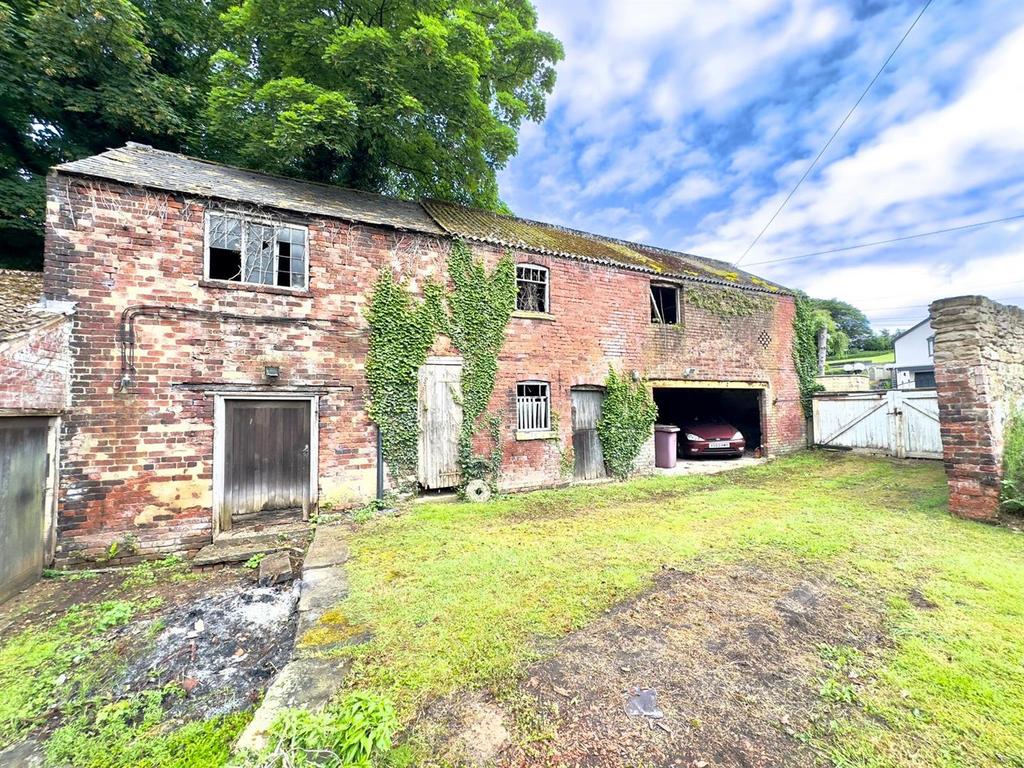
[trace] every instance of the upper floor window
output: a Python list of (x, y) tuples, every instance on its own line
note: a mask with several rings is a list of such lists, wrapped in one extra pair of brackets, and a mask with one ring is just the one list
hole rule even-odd
[(927, 337), (927, 353), (929, 357), (934, 357), (934, 336)]
[(668, 324), (679, 324), (679, 288), (668, 285), (650, 284), (651, 323)]
[(519, 382), (517, 386), (516, 404), (517, 408), (517, 430), (525, 432), (534, 431), (550, 431), (550, 392), (548, 382)]
[(543, 267), (531, 265), (517, 265), (517, 289), (516, 310), (523, 311), (545, 313), (549, 313), (549, 270)]
[(226, 213), (210, 213), (207, 217), (206, 260), (206, 275), (208, 279), (292, 288), (305, 289), (308, 283), (307, 232), (305, 227)]

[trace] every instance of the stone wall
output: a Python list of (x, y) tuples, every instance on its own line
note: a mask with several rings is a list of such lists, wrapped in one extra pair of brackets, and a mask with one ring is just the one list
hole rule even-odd
[(1000, 487), (1003, 469), (1003, 432), (1008, 418), (1015, 409), (1024, 407), (1024, 309), (999, 304), (979, 295), (939, 300), (931, 305), (931, 321), (935, 336), (935, 360), (939, 410), (945, 464), (950, 490), (950, 511), (957, 516), (990, 521), (998, 518)]
[[(215, 392), (316, 393), (319, 397), (319, 499), (346, 505), (371, 499), (375, 489), (375, 430), (366, 413), (367, 390), (363, 370), (369, 335), (364, 311), (381, 268), (391, 270), (417, 290), (429, 276), (443, 279), (448, 242), (429, 236), (301, 214), (276, 212), (281, 219), (308, 226), (309, 287), (297, 290), (204, 280), (204, 213), (212, 202), (68, 176), (50, 178), (47, 216), (46, 291), (48, 298), (76, 302), (69, 412), (63, 423), (58, 557), (67, 563), (96, 557), (115, 541), (129, 540), (144, 555), (193, 549), (211, 540)], [(687, 292), (707, 290), (698, 283), (684, 289), (683, 324), (669, 327), (650, 324), (648, 291), (651, 275), (569, 259), (512, 251), (516, 260), (550, 268), (550, 318), (515, 316), (509, 326), (490, 408), (502, 417), (504, 488), (524, 488), (562, 483), (561, 458), (571, 444), (571, 386), (604, 384), (609, 366), (654, 378), (757, 381), (767, 390), (765, 444), (775, 454), (804, 446), (804, 428), (792, 355), (793, 297), (764, 292), (760, 310), (739, 318), (701, 309), (686, 300)], [(557, 428), (554, 440), (517, 441), (514, 422), (516, 382), (528, 380), (550, 381)], [(499, 248), (473, 243), (474, 252), (492, 266), (501, 255)], [(135, 372), (124, 386), (125, 353), (133, 354)], [(263, 372), (267, 365), (280, 367), (280, 379), (268, 383)]]

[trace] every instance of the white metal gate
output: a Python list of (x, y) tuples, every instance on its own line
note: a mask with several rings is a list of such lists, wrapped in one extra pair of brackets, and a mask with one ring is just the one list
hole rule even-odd
[(937, 394), (935, 390), (889, 390), (876, 392), (834, 393), (816, 395), (813, 400), (813, 425), (815, 444), (822, 446), (842, 447), (875, 451), (902, 458), (942, 458), (942, 446), (938, 415)]

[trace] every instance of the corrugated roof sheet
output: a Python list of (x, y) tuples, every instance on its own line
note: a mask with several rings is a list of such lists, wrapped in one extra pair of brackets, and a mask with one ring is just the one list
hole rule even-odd
[(0, 341), (49, 323), (63, 316), (62, 315), (40, 310), (31, 310), (32, 306), (37, 304), (43, 299), (43, 273), (35, 272), (0, 269)]
[(441, 201), (429, 200), (423, 203), (424, 207), (449, 234), (468, 239), (604, 264), (612, 264), (668, 277), (697, 280), (772, 292), (789, 292), (780, 287), (740, 270), (727, 263), (687, 254), (569, 229), (550, 224), (496, 214), (488, 211), (467, 208)]
[(253, 204), (431, 234), (452, 236), (602, 264), (618, 266), (671, 278), (688, 279), (765, 291), (789, 293), (786, 289), (742, 271), (725, 262), (615, 239), (435, 200), (418, 203), (373, 194), (254, 172), (133, 144), (55, 167), (60, 172), (101, 178), (144, 187)]
[(260, 173), (214, 163), (129, 142), (125, 147), (109, 150), (97, 155), (57, 166), (56, 171), (107, 179), (149, 188), (247, 203), (310, 214), (318, 214), (354, 221), (434, 234), (444, 234), (418, 203), (343, 188)]

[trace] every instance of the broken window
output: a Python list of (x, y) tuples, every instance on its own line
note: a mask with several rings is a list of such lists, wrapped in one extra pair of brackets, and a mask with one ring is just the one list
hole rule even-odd
[(651, 322), (662, 324), (679, 324), (679, 289), (674, 286), (651, 284), (650, 289), (651, 313)]
[(208, 217), (208, 261), (207, 278), (214, 280), (223, 280), (273, 286), (300, 288), (306, 288), (307, 260), (306, 229), (301, 227), (251, 219), (238, 215), (211, 213)]
[(546, 268), (532, 265), (517, 265), (517, 290), (516, 309), (520, 311), (547, 313), (549, 305), (548, 299), (549, 273)]
[(517, 385), (517, 431), (546, 431), (550, 429), (550, 404), (549, 385), (545, 382), (522, 382)]

